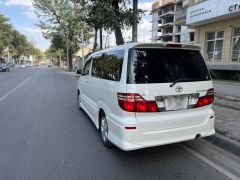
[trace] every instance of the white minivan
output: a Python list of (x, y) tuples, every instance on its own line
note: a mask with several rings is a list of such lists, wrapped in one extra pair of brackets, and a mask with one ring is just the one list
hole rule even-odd
[(112, 143), (123, 150), (130, 150), (173, 143), (209, 136), (215, 134), (214, 125), (214, 121), (215, 117), (212, 108), (212, 104), (214, 100), (214, 91), (211, 77), (202, 56), (199, 51), (199, 46), (186, 44), (164, 43), (132, 43), (92, 53), (87, 59), (81, 75), (80, 75), (77, 92), (78, 96), (79, 108), (84, 110), (89, 116), (100, 132), (101, 138), (105, 146), (110, 147)]

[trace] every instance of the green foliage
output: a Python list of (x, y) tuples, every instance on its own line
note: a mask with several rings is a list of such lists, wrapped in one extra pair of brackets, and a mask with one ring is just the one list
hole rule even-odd
[(2, 14), (0, 14), (0, 54), (1, 56), (4, 50), (4, 49), (9, 48), (10, 53), (14, 59), (19, 60), (21, 56), (26, 56), (33, 55), (34, 53), (34, 48), (32, 44), (28, 42), (27, 38), (16, 30), (15, 31), (10, 23), (8, 18), (7, 18)]
[(0, 53), (1, 55), (5, 48), (7, 48), (9, 46), (12, 29), (12, 25), (9, 23), (9, 19), (4, 16), (5, 15), (0, 14)]
[(59, 49), (67, 49), (66, 44), (70, 45), (69, 46), (69, 67), (72, 68), (72, 57), (73, 53), (77, 51), (81, 42), (81, 29), (84, 29), (84, 37), (85, 37), (84, 41), (87, 42), (91, 36), (88, 32), (90, 31), (88, 27), (84, 25), (84, 21), (83, 20), (85, 16), (84, 10), (84, 6), (86, 2), (83, 0), (34, 0), (33, 3), (36, 10), (36, 13), (40, 19), (38, 26), (45, 31), (44, 35), (46, 38), (51, 40), (52, 44), (52, 49), (58, 50)]

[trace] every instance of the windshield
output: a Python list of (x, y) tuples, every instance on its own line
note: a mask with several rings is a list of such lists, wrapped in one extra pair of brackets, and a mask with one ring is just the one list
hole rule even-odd
[(130, 50), (129, 56), (128, 77), (128, 83), (131, 84), (157, 83), (167, 83), (174, 82), (179, 79), (179, 82), (200, 81), (206, 81), (211, 79), (210, 75), (205, 64), (203, 59), (201, 55), (198, 51), (194, 50), (174, 49), (165, 49), (147, 48), (149, 49), (143, 48), (135, 49)]

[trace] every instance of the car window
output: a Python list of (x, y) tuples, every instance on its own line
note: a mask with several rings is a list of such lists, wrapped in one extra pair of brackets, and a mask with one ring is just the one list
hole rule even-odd
[(83, 71), (83, 75), (89, 75), (91, 63), (91, 59), (90, 59), (85, 63)]
[(99, 78), (104, 79), (115, 81), (120, 81), (121, 76), (122, 66), (124, 55), (124, 50), (119, 50), (115, 51), (109, 52), (96, 56), (97, 57), (93, 57), (92, 70), (92, 76), (95, 77)]
[(128, 83), (133, 84), (156, 83), (168, 83), (176, 81), (176, 79), (182, 79), (181, 82), (198, 81), (206, 81), (211, 79), (211, 78), (200, 52), (196, 50), (172, 49), (160, 49), (146, 48), (142, 49), (134, 49), (130, 50), (128, 72)]

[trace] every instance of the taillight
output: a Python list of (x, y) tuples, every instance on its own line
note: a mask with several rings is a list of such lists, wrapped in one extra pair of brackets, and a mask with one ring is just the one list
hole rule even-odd
[(165, 47), (174, 48), (181, 48), (183, 46), (180, 44), (169, 43), (165, 45), (167, 46)]
[(202, 97), (199, 97), (197, 102), (195, 106), (193, 107), (196, 108), (206, 106), (212, 104), (214, 100), (214, 89), (209, 89), (206, 95)]
[(130, 112), (158, 112), (158, 108), (156, 102), (154, 101), (147, 101), (138, 94), (136, 93), (118, 93), (118, 102), (120, 107), (124, 110)]

